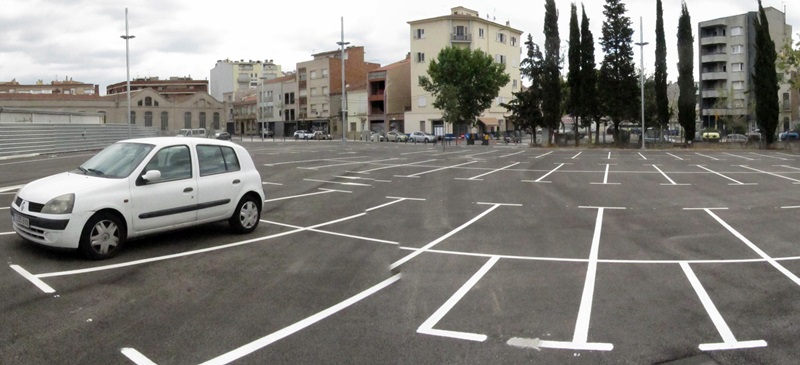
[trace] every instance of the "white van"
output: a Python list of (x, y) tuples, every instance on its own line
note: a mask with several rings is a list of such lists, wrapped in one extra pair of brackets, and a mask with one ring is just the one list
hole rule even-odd
[(207, 137), (207, 133), (205, 129), (204, 128), (201, 128), (197, 129), (181, 129), (179, 133), (179, 134), (176, 135), (179, 137), (199, 137), (203, 138)]

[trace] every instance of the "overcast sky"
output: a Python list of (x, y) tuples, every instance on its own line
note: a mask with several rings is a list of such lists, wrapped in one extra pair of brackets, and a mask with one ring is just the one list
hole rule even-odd
[[(527, 1), (509, 0), (480, 1), (458, 0), (454, 2), (413, 0), (377, 2), (345, 1), (309, 1), (300, 6), (292, 1), (249, 1), (143, 0), (135, 1), (96, 0), (0, 0), (0, 81), (16, 80), (24, 84), (68, 79), (100, 85), (102, 95), (107, 85), (126, 80), (125, 41), (119, 37), (125, 34), (125, 8), (128, 8), (129, 34), (136, 37), (130, 40), (130, 78), (153, 76), (163, 79), (173, 76), (190, 76), (197, 80), (206, 80), (217, 60), (274, 60), (286, 71), (294, 71), (296, 63), (311, 59), (310, 54), (337, 49), (343, 16), (345, 42), (365, 47), (366, 60), (384, 65), (403, 59), (410, 48), (408, 21), (447, 15), (452, 7), (462, 6), (475, 10), (501, 24), (509, 21), (511, 26), (524, 32), (523, 41), (530, 32), (536, 43), (543, 45), (544, 0)], [(639, 19), (644, 23), (644, 41), (650, 43), (644, 50), (646, 74), (654, 69), (656, 0), (626, 0), (627, 14), (633, 22), (634, 42), (640, 42)], [(698, 22), (757, 10), (757, 0), (686, 0), (695, 33)], [(677, 58), (676, 35), (681, 1), (663, 0), (668, 62), (668, 80), (677, 81)], [(788, 24), (792, 25), (795, 39), (800, 31), (800, 4), (793, 0), (762, 0), (763, 7), (786, 8)], [(604, 0), (585, 0), (584, 4), (596, 43), (601, 38)], [(560, 38), (566, 55), (571, 0), (556, 0), (559, 13)], [(604, 56), (598, 43), (594, 54), (599, 63)], [(635, 46), (635, 63), (639, 63), (639, 47)]]

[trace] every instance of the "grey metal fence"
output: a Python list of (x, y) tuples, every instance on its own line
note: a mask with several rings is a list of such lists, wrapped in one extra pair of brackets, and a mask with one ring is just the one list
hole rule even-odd
[[(82, 124), (20, 124), (0, 123), (0, 157), (5, 157), (19, 155), (58, 153), (101, 149), (115, 142), (129, 138), (129, 130), (127, 125), (121, 124), (104, 124), (100, 125)], [(130, 126), (130, 138), (150, 137), (159, 135), (159, 129), (137, 126)]]

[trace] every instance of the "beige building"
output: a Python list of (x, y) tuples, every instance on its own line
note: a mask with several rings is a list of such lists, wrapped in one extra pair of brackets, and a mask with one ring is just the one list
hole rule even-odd
[(273, 60), (255, 61), (251, 60), (247, 61), (242, 60), (236, 61), (226, 59), (217, 61), (214, 68), (210, 70), (210, 94), (218, 100), (224, 101), (232, 103), (236, 100), (226, 100), (223, 95), (228, 94), (232, 96), (237, 94), (240, 90), (254, 89), (258, 88), (262, 79), (267, 80), (274, 79), (283, 76), (281, 66), (274, 63)]
[(262, 129), (266, 129), (274, 132), (274, 137), (292, 136), (296, 128), (295, 118), (297, 114), (296, 109), (296, 101), (297, 88), (296, 75), (293, 73), (285, 76), (270, 80), (264, 80), (259, 92), (262, 108), (261, 123), (263, 124)]
[(0, 82), (0, 93), (46, 94), (86, 95), (99, 95), (99, 85), (89, 84), (71, 80), (73, 79), (67, 77), (62, 81), (53, 81), (46, 83), (39, 79), (35, 84), (29, 85), (20, 84), (16, 79), (6, 82)]
[(487, 131), (503, 131), (511, 128), (505, 117), (507, 110), (499, 105), (511, 101), (514, 91), (519, 91), (521, 87), (519, 64), (521, 55), (522, 31), (512, 28), (508, 22), (504, 25), (480, 17), (478, 12), (462, 7), (454, 7), (449, 15), (426, 19), (410, 21), (410, 38), (411, 60), (410, 70), (411, 90), (411, 110), (404, 113), (405, 132), (424, 131), (440, 135), (446, 133), (466, 133), (467, 129), (452, 131), (453, 126), (444, 126), (441, 112), (433, 107), (434, 97), (422, 89), (417, 82), (420, 76), (427, 76), (427, 71), (430, 61), (435, 59), (443, 48), (450, 46), (468, 48), (474, 50), (478, 49), (492, 56), (496, 62), (504, 64), (511, 80), (500, 92), (490, 108), (483, 113), (478, 124), (479, 129)]
[[(754, 22), (758, 20), (759, 13), (755, 11), (737, 15), (700, 22), (698, 26), (700, 78), (699, 88), (701, 128), (727, 129), (728, 124), (742, 124), (748, 126), (748, 132), (758, 128), (755, 113), (755, 97), (752, 93), (755, 55), (755, 29)], [(767, 6), (764, 10), (769, 23), (769, 31), (778, 53), (787, 40), (791, 39), (791, 26), (787, 25), (784, 12)], [(778, 132), (787, 129), (796, 116), (790, 116), (792, 110), (785, 110), (782, 104)], [(786, 85), (782, 85), (778, 101), (791, 106), (792, 93)]]

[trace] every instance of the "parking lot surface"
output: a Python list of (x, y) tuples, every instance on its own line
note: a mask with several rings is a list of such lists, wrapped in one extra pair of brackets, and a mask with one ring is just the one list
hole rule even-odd
[[(689, 359), (724, 364), (793, 363), (800, 355), (797, 340), (800, 329), (800, 250), (798, 243), (800, 155), (760, 150), (642, 150), (526, 148), (520, 145), (469, 146), (321, 141), (290, 143), (240, 142), (250, 151), (262, 176), (267, 198), (260, 226), (250, 235), (233, 235), (224, 222), (131, 241), (116, 258), (89, 262), (76, 253), (48, 250), (23, 241), (13, 231), (8, 213), (0, 223), (0, 253), (6, 260), (5, 274), (0, 277), (3, 319), (0, 328), (0, 362), (27, 364), (266, 364), (333, 363), (362, 364), (453, 364), (524, 363), (647, 364)], [(7, 211), (16, 190), (28, 181), (79, 166), (93, 152), (0, 160), (0, 213)]]

